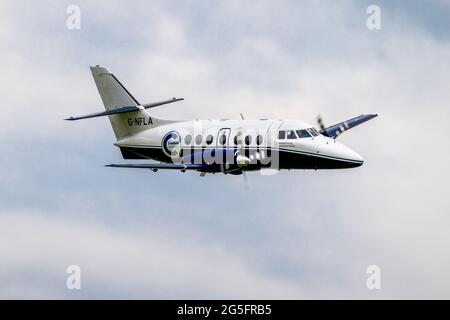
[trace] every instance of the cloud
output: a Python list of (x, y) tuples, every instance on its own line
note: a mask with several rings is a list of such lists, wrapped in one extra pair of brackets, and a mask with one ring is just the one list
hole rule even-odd
[[(236, 298), (448, 298), (449, 262), (445, 257), (450, 242), (445, 230), (450, 223), (445, 182), (450, 174), (445, 168), (449, 154), (439, 137), (447, 136), (448, 101), (449, 45), (444, 31), (430, 16), (417, 24), (413, 18), (419, 13), (416, 6), (395, 6), (382, 1), (382, 31), (367, 31), (365, 3), (286, 2), (256, 1), (246, 5), (234, 0), (212, 5), (209, 1), (139, 3), (131, 5), (122, 1), (104, 3), (82, 2), (82, 30), (69, 31), (65, 28), (66, 4), (49, 1), (33, 6), (25, 2), (2, 2), (0, 11), (1, 87), (2, 97), (0, 179), (1, 296), (25, 298), (105, 298)], [(112, 170), (101, 165), (120, 160), (108, 122), (97, 119), (74, 124), (61, 121), (66, 116), (98, 111), (103, 108), (87, 66), (98, 63), (107, 65), (141, 102), (176, 96), (186, 97), (184, 102), (152, 110), (156, 116), (172, 118), (237, 118), (241, 111), (249, 118), (298, 118), (311, 122), (320, 112), (328, 125), (362, 113), (380, 113), (378, 118), (339, 137), (365, 157), (367, 163), (357, 170), (317, 172), (304, 171), (284, 172), (270, 178), (249, 173), (250, 191), (245, 191), (241, 177), (214, 175), (199, 179), (194, 173), (162, 172), (155, 174), (131, 170)], [(65, 266), (80, 263), (86, 282), (81, 293), (65, 290)], [(381, 292), (368, 291), (365, 286), (367, 265), (380, 264), (383, 276)], [(431, 3), (430, 10), (445, 9), (441, 2)]]
[[(194, 238), (187, 239), (163, 230), (147, 226), (143, 228), (138, 227), (132, 232), (125, 232), (119, 228), (110, 228), (94, 223), (46, 216), (39, 213), (1, 212), (1, 244), (0, 251), (2, 258), (1, 289), (0, 294), (2, 298), (23, 298), (23, 288), (27, 288), (27, 297), (52, 298), (173, 298), (206, 298), (213, 296), (232, 299), (238, 291), (240, 297), (299, 297), (302, 293), (286, 281), (275, 281), (260, 271), (249, 266), (245, 258), (238, 256), (223, 246), (205, 243)], [(73, 264), (80, 265), (82, 272), (82, 292), (73, 292), (65, 289), (66, 267)], [(14, 239), (14, 246), (9, 245), (10, 239)], [(48, 288), (42, 292), (42, 286)]]

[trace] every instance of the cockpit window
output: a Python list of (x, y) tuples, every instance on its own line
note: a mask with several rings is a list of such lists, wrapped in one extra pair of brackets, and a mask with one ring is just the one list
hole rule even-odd
[(311, 136), (315, 136), (314, 137), (319, 135), (319, 134), (315, 128), (311, 128), (307, 130), (313, 135)]
[(297, 135), (296, 137), (295, 132), (294, 130), (290, 130), (286, 131), (287, 134), (286, 135), (287, 139), (297, 139)]
[(308, 128), (310, 129), (294, 130), (280, 130), (278, 134), (278, 139), (298, 139), (314, 137), (319, 135), (319, 134), (315, 128)]
[(311, 137), (311, 134), (306, 130), (296, 130), (297, 134), (299, 138), (307, 138)]

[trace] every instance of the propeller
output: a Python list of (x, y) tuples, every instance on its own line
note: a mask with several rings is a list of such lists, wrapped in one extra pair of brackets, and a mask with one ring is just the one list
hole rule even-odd
[(244, 188), (246, 190), (250, 190), (250, 186), (248, 180), (247, 175), (245, 171), (243, 171)]
[(321, 131), (324, 131), (326, 128), (324, 124), (322, 116), (319, 114), (318, 116), (317, 114), (316, 120), (318, 124)]
[[(347, 122), (343, 122), (335, 133), (333, 138), (335, 139), (341, 134), (350, 128)], [(324, 134), (327, 135), (325, 130), (326, 128), (322, 117), (319, 113), (316, 118), (316, 121), (322, 133), (326, 133)]]
[[(245, 157), (244, 147), (243, 134), (241, 129), (238, 129), (237, 133), (236, 134), (237, 150), (235, 154), (235, 158), (237, 166), (242, 169), (241, 170), (244, 182), (244, 186), (245, 190), (249, 190), (249, 186), (247, 176), (245, 171), (244, 168), (250, 164), (251, 160), (246, 156)], [(241, 113), (241, 117), (243, 118), (243, 116)]]

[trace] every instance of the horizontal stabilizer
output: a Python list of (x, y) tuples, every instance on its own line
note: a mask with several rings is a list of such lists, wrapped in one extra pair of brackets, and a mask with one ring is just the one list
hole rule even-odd
[(106, 165), (106, 167), (123, 168), (129, 168), (150, 169), (155, 170), (162, 169), (185, 170), (197, 170), (203, 168), (203, 165), (198, 164), (193, 164), (171, 163), (149, 163), (147, 164), (144, 163), (140, 164), (112, 164)]
[(66, 118), (65, 120), (71, 121), (97, 117), (105, 116), (129, 112), (137, 111), (141, 110), (136, 106), (129, 106), (127, 107), (121, 107), (116, 109), (108, 110), (103, 112), (99, 112), (81, 116), (75, 117)]
[(110, 109), (103, 112), (99, 112), (81, 116), (75, 117), (66, 118), (65, 120), (73, 121), (74, 120), (78, 120), (97, 117), (106, 116), (116, 114), (139, 111), (139, 110), (151, 108), (179, 101), (184, 100), (184, 98), (173, 98), (171, 99), (157, 102), (141, 105), (143, 106), (125, 106), (114, 109)]
[(321, 134), (328, 137), (335, 138), (345, 131), (350, 129), (367, 121), (373, 118), (377, 117), (377, 114), (370, 114), (366, 115), (362, 115), (331, 126), (324, 129), (320, 131)]
[(145, 109), (151, 108), (167, 104), (184, 100), (184, 98), (172, 98), (172, 99), (156, 102), (152, 103), (144, 104), (141, 106)]

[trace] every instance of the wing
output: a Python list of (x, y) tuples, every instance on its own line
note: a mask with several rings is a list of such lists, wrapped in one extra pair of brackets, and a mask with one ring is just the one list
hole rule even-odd
[(370, 114), (366, 115), (362, 115), (331, 126), (324, 129), (319, 132), (324, 135), (332, 138), (336, 138), (338, 136), (343, 132), (350, 129), (371, 119), (377, 116), (377, 114)]
[(132, 168), (147, 169), (156, 170), (161, 169), (184, 170), (198, 170), (204, 168), (204, 166), (200, 164), (191, 164), (171, 163), (144, 163), (140, 164), (112, 164), (106, 165), (106, 167), (123, 168)]

